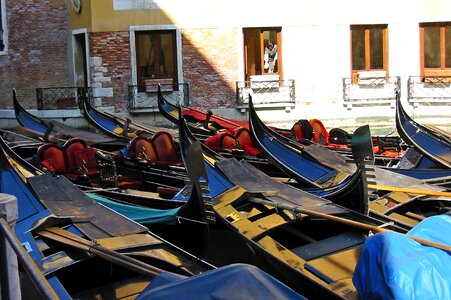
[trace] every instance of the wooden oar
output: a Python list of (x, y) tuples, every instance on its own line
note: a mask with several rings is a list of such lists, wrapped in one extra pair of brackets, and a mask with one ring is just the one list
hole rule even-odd
[[(362, 229), (380, 233), (383, 232), (395, 232), (390, 230), (372, 225), (331, 215), (303, 208), (299, 206), (282, 203), (274, 203), (274, 202), (261, 199), (252, 198), (249, 201), (256, 203), (265, 205), (273, 207), (280, 209), (284, 209), (313, 216), (320, 218), (337, 222)], [(406, 234), (406, 236), (414, 240), (423, 245), (428, 246), (434, 247), (446, 251), (451, 251), (451, 246), (440, 243), (427, 240)]]
[(400, 192), (404, 192), (414, 194), (426, 195), (435, 196), (451, 197), (451, 192), (438, 191), (434, 191), (418, 189), (409, 188), (405, 188), (390, 186), (384, 186), (372, 184), (368, 184), (368, 187), (371, 188), (384, 191)]
[(65, 244), (84, 251), (88, 253), (129, 269), (146, 276), (154, 277), (164, 271), (135, 259), (85, 239), (58, 227), (50, 227), (38, 232), (38, 234), (45, 237)]
[[(38, 138), (45, 139), (44, 136), (45, 138), (44, 134), (38, 132), (22, 126), (20, 126), (15, 129), (17, 133), (23, 134), (23, 135), (34, 138)], [(57, 143), (63, 142), (64, 140), (57, 137), (53, 135), (49, 135), (48, 137), (48, 141), (50, 142)]]

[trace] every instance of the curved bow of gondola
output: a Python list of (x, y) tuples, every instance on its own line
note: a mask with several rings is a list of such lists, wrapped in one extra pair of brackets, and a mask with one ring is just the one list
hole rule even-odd
[[(158, 85), (158, 107), (160, 112), (164, 117), (175, 125), (179, 125), (180, 115), (179, 117), (178, 107), (181, 107), (181, 105), (175, 105), (166, 100), (162, 94), (160, 85)], [(200, 138), (204, 139), (214, 134), (215, 133), (204, 127), (204, 124), (200, 123), (197, 124), (188, 122), (185, 120), (186, 123), (189, 127), (191, 132), (195, 134)], [(183, 112), (183, 107), (182, 110)]]
[(179, 124), (179, 116), (178, 109), (176, 105), (174, 105), (165, 99), (162, 93), (160, 84), (159, 86), (158, 84), (158, 89), (157, 96), (158, 102), (157, 100), (159, 110), (162, 115), (168, 120), (174, 124), (177, 125)]
[[(221, 156), (209, 148), (202, 144), (201, 144), (204, 161), (205, 168), (208, 179), (210, 192), (212, 198), (213, 198), (232, 188), (234, 184), (228, 180), (226, 176), (224, 175), (215, 167), (216, 161), (223, 159)], [(195, 136), (190, 130), (190, 128), (182, 116), (182, 112), (179, 106), (178, 111), (180, 118), (179, 131), (180, 147), (181, 155), (183, 160), (185, 164), (187, 163), (188, 151), (189, 147), (199, 142)]]
[(402, 106), (399, 91), (397, 91), (396, 98), (396, 127), (401, 138), (408, 144), (413, 147), (422, 154), (429, 158), (433, 161), (447, 168), (451, 168), (451, 142), (449, 138), (419, 124), (412, 119), (406, 112)]
[[(249, 100), (249, 114), (251, 134), (254, 141), (263, 152), (280, 168), (290, 176), (300, 182), (306, 184), (311, 188), (304, 189), (312, 194), (329, 199), (340, 205), (354, 209), (362, 212), (366, 212), (367, 192), (366, 186), (362, 181), (362, 171), (343, 165), (343, 170), (334, 169), (321, 163), (309, 154), (305, 153), (304, 146), (290, 140), (267, 127), (259, 118), (252, 103), (252, 99)], [(320, 146), (314, 145), (319, 155), (328, 155), (320, 153), (325, 150)], [(340, 156), (337, 161), (337, 169), (339, 166)], [(330, 156), (339, 155), (331, 152)], [(354, 170), (353, 174), (349, 170)]]
[(18, 122), (21, 126), (43, 135), (48, 134), (56, 134), (56, 132), (52, 130), (52, 125), (33, 115), (26, 111), (20, 104), (17, 98), (17, 94), (15, 89), (13, 89), (13, 103), (15, 115)]
[[(318, 150), (317, 157), (308, 154), (306, 150), (308, 146), (304, 146), (285, 137), (272, 130), (261, 121), (256, 112), (251, 99), (249, 101), (249, 118), (251, 135), (258, 148), (280, 168), (290, 176), (297, 180), (300, 184), (304, 184), (307, 187), (328, 188), (346, 181), (349, 176), (355, 172), (355, 168), (350, 168), (345, 162), (345, 157), (336, 156), (339, 154), (331, 152), (325, 153), (332, 157), (337, 157), (342, 160), (341, 164), (337, 161), (330, 163), (329, 165), (320, 163), (321, 159), (321, 146), (313, 146)], [(329, 166), (334, 164), (334, 168)], [(340, 165), (343, 167), (339, 170)]]
[(83, 100), (82, 105), (83, 114), (90, 125), (94, 128), (99, 130), (108, 136), (109, 136), (122, 141), (127, 141), (131, 139), (126, 135), (127, 131), (126, 125), (117, 119), (107, 115), (99, 111), (93, 107), (87, 98)]

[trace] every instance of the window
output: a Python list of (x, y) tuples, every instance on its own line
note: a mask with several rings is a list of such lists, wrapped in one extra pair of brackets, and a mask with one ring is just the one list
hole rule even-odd
[(275, 75), (276, 78), (281, 79), (282, 75), (281, 39), (281, 28), (248, 28), (243, 30), (244, 36), (244, 47), (245, 75), (246, 81), (251, 80), (254, 76), (267, 75)]
[(136, 55), (137, 77), (138, 91), (142, 92), (147, 91), (146, 84), (153, 83), (155, 85), (158, 79), (165, 84), (172, 83), (175, 88), (177, 88), (177, 80), (178, 76), (177, 71), (176, 30), (154, 30), (152, 31), (135, 31)]
[(423, 76), (451, 76), (451, 23), (424, 23), (420, 25), (420, 48), (421, 56), (420, 60), (421, 66), (421, 72)]
[(5, 6), (5, 2), (4, 0), (0, 0), (0, 52), (6, 51), (6, 17)]
[(388, 71), (388, 52), (387, 25), (353, 25), (351, 28), (351, 56), (352, 74), (355, 78), (360, 71)]

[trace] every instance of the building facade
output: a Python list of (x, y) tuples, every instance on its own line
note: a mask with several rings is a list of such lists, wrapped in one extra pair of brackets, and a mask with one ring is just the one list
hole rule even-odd
[[(264, 120), (284, 127), (299, 119), (321, 118), (328, 127), (354, 128), (362, 124), (393, 126), (395, 89), (399, 89), (408, 110), (422, 121), (438, 125), (451, 124), (451, 118), (447, 110), (451, 102), (451, 4), (445, 0), (438, 0), (362, 1), (353, 0), (339, 1), (240, 1), (114, 0), (99, 0), (43, 1), (34, 5), (21, 1), (0, 0), (2, 9), (3, 46), (0, 50), (1, 99), (8, 99), (8, 89), (13, 85), (24, 90), (23, 95), (31, 105), (35, 87), (87, 87), (94, 102), (98, 107), (151, 123), (160, 121), (156, 106), (156, 84), (160, 84), (168, 98), (235, 118), (246, 119), (247, 104), (250, 95)], [(54, 44), (38, 50), (30, 42), (34, 31), (43, 41)], [(44, 72), (42, 78), (27, 71), (37, 63)], [(31, 26), (33, 11), (43, 9), (37, 26)], [(24, 2), (28, 9), (19, 11), (17, 2)], [(30, 80), (22, 80), (21, 69)], [(16, 44), (19, 40), (26, 41), (24, 45)], [(5, 109), (10, 104), (1, 102)]]

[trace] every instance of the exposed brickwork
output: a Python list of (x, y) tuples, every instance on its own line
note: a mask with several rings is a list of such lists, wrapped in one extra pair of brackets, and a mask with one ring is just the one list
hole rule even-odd
[(65, 0), (42, 0), (38, 1), (20, 0), (6, 1), (6, 9), (9, 35), (8, 40), (9, 47), (7, 55), (0, 55), (0, 108), (12, 108), (12, 88), (16, 88), (21, 102), (24, 106), (37, 108), (35, 87), (44, 87), (67, 86), (69, 81), (68, 66), (68, 21)]
[(216, 28), (212, 29), (186, 29), (182, 30), (183, 56), (183, 71), (184, 80), (190, 83), (190, 97), (194, 106), (205, 108), (234, 107), (236, 99), (235, 96), (235, 83), (238, 79), (237, 36), (236, 29), (225, 29)]
[(90, 57), (100, 57), (106, 70), (106, 72), (102, 76), (111, 77), (111, 82), (107, 83), (103, 83), (102, 87), (113, 87), (113, 97), (108, 97), (102, 98), (102, 106), (114, 105), (116, 111), (125, 111), (128, 99), (128, 85), (131, 80), (131, 68), (129, 38), (129, 32), (104, 32), (102, 33), (90, 33)]

